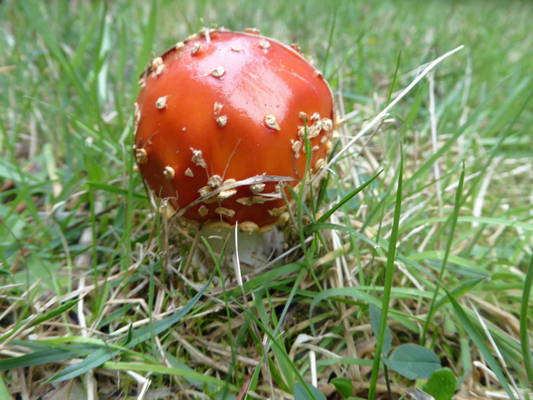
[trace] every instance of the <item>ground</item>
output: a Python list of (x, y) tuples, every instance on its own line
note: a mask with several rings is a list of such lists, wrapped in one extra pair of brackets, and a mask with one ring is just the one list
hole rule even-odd
[[(244, 398), (313, 399), (421, 397), (423, 390), (440, 399), (505, 398), (530, 398), (533, 371), (530, 351), (533, 207), (533, 116), (532, 85), (533, 55), (532, 6), (529, 2), (321, 1), (118, 1), (113, 2), (0, 0), (0, 397), (20, 399), (177, 399)], [(198, 250), (187, 274), (182, 275), (195, 234), (170, 221), (148, 203), (140, 175), (133, 173), (133, 105), (138, 91), (137, 78), (151, 57), (205, 26), (223, 26), (234, 31), (256, 26), (265, 35), (299, 45), (328, 79), (336, 98), (339, 116), (348, 120), (338, 131), (334, 158), (320, 195), (308, 212), (294, 209), (295, 225), (288, 225), (287, 254), (263, 268), (246, 272), (240, 288), (233, 269)], [(437, 65), (410, 90), (404, 91), (435, 59), (464, 45)], [(326, 222), (319, 219), (333, 204), (342, 204)], [(383, 170), (373, 181), (354, 196), (352, 192)], [(391, 103), (387, 116), (374, 120)]]

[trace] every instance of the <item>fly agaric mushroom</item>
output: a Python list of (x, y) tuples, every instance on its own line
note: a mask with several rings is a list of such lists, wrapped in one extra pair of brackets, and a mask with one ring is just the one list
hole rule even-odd
[[(315, 174), (323, 165), (330, 149), (333, 126), (333, 100), (330, 88), (322, 76), (298, 51), (278, 41), (260, 36), (256, 30), (242, 33), (223, 30), (204, 29), (199, 35), (193, 35), (154, 59), (140, 78), (141, 89), (135, 107), (135, 157), (139, 170), (156, 197), (167, 198), (182, 219), (206, 223), (211, 228), (238, 226), (241, 230), (267, 232), (278, 223), (288, 220), (285, 203), (280, 191), (281, 180), (293, 187), (301, 181), (305, 173), (307, 158), (311, 157), (310, 166)], [(311, 143), (311, 154), (305, 154), (305, 134)]]

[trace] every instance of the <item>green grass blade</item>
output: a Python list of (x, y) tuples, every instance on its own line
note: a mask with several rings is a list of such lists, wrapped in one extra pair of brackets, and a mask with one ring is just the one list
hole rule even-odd
[(321, 217), (319, 219), (317, 222), (321, 223), (327, 221), (331, 215), (337, 211), (341, 207), (345, 204), (360, 192), (372, 183), (384, 170), (380, 170), (380, 171), (367, 181), (342, 199), (340, 202), (336, 204)]
[(365, 235), (354, 229), (341, 225), (329, 223), (314, 223), (316, 224), (311, 224), (304, 227), (304, 233), (309, 234), (323, 230), (329, 229), (333, 230), (337, 230), (349, 233), (354, 235), (361, 239), (373, 247), (379, 247), (377, 243), (370, 239)]
[(330, 52), (332, 45), (336, 24), (337, 16), (338, 6), (336, 6), (334, 11), (330, 29), (327, 48), (323, 63), (323, 72), (324, 76), (327, 76), (327, 65)]
[(159, 1), (155, 0), (150, 3), (151, 6), (150, 9), (149, 19), (144, 31), (142, 48), (138, 54), (137, 64), (136, 71), (136, 78), (142, 73), (149, 61), (151, 53), (153, 49), (153, 45), (157, 26), (157, 21)]
[(0, 397), (4, 399), (8, 399), (12, 397), (11, 396), (5, 384), (4, 380), (2, 376), (0, 376)]
[(402, 52), (400, 51), (398, 55), (397, 63), (396, 66), (392, 81), (387, 98), (386, 106), (387, 104), (387, 107), (390, 103), (391, 98), (395, 85), (400, 64), (401, 60), (401, 56)]
[(524, 285), (520, 315), (520, 340), (525, 368), (529, 382), (533, 382), (533, 358), (531, 353), (529, 336), (530, 332), (528, 328), (528, 307), (530, 298), (531, 288), (533, 281), (533, 256), (532, 254), (529, 264)]
[[(110, 370), (120, 370), (127, 371), (146, 372), (179, 376), (204, 382), (214, 384), (221, 387), (225, 386), (226, 382), (219, 379), (196, 372), (193, 372), (187, 369), (174, 368), (170, 368), (160, 364), (146, 364), (122, 362), (106, 362), (103, 367)], [(229, 388), (233, 390), (239, 390), (236, 386), (230, 384)]]
[[(129, 196), (131, 188), (125, 189), (121, 188), (111, 185), (99, 182), (89, 181), (84, 182), (89, 186), (98, 189), (103, 190), (107, 192), (116, 194), (124, 196)], [(131, 196), (138, 199), (146, 200), (146, 196), (136, 193), (131, 193)]]
[(0, 371), (27, 367), (66, 360), (82, 356), (87, 354), (80, 351), (67, 351), (58, 349), (38, 351), (33, 353), (13, 358), (0, 360)]
[[(456, 299), (469, 292), (481, 282), (486, 278), (479, 278), (477, 279), (473, 279), (462, 283), (458, 286), (449, 292), (456, 298)], [(450, 301), (447, 295), (445, 295), (433, 306), (433, 314)]]
[[(58, 316), (72, 308), (72, 307), (78, 303), (79, 299), (75, 299), (66, 302), (66, 303), (36, 318), (32, 323), (26, 327), (31, 328)], [(12, 335), (16, 330), (12, 330), (11, 332), (1, 337), (0, 338), (0, 342), (4, 341)], [(25, 321), (22, 321), (21, 324), (25, 324)]]
[(399, 222), (401, 213), (402, 197), (403, 171), (403, 149), (401, 149), (401, 155), (399, 167), (397, 193), (395, 205), (394, 217), (388, 251), (387, 258), (385, 280), (381, 312), (382, 312), (379, 330), (379, 334), (376, 347), (369, 390), (369, 400), (373, 400), (376, 392), (377, 381), (379, 373), (379, 369), (386, 332), (389, 305), (394, 269), (394, 264), (396, 252), (396, 246), (398, 235)]
[[(460, 209), (465, 176), (465, 167), (463, 163), (463, 168), (461, 174), (458, 187), (456, 192), (454, 209), (451, 222), (452, 223), (444, 256), (438, 278), (437, 278), (440, 283), (444, 275), (447, 263), (451, 250)], [(434, 293), (422, 332), (420, 345), (424, 346), (427, 334), (429, 328), (429, 324), (433, 316), (435, 303), (438, 295), (439, 286), (437, 286)]]

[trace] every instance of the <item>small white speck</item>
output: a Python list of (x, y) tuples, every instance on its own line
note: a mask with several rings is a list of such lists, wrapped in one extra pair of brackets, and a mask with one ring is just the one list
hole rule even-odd
[(276, 119), (275, 115), (271, 114), (269, 114), (265, 116), (265, 123), (269, 128), (274, 129), (279, 131), (280, 129), (280, 128)]
[(212, 191), (212, 188), (209, 186), (205, 186), (201, 188), (198, 191), (202, 197), (208, 194)]
[(320, 158), (320, 160), (319, 158), (315, 164), (314, 169), (317, 170), (318, 170), (324, 167), (325, 166), (325, 162), (324, 159)]
[(250, 190), (255, 194), (262, 192), (265, 188), (265, 184), (263, 183), (256, 183), (258, 184), (254, 184), (250, 185)]
[(164, 96), (157, 99), (155, 106), (156, 104), (156, 108), (161, 109), (163, 109), (167, 104), (167, 97), (169, 96)]
[[(230, 197), (231, 197), (237, 193), (237, 189), (233, 188), (229, 189), (224, 190), (217, 195), (219, 196), (217, 196), (219, 200), (224, 200)], [(233, 179), (228, 179), (230, 180), (225, 181), (223, 185), (223, 186), (237, 182)]]
[(152, 69), (154, 70), (158, 68), (159, 66), (163, 64), (163, 59), (161, 57), (157, 57), (152, 60)]
[(157, 76), (161, 75), (161, 74), (163, 71), (165, 67), (165, 66), (166, 65), (162, 64), (160, 65), (156, 68), (155, 75)]
[(192, 47), (191, 51), (191, 55), (193, 55), (197, 54), (200, 50), (202, 46), (202, 43), (200, 42), (196, 42)]
[(270, 48), (271, 46), (270, 42), (266, 41), (268, 40), (262, 39), (259, 42), (259, 44), (262, 48), (266, 50)]
[(135, 155), (136, 162), (139, 164), (143, 164), (147, 163), (147, 154), (146, 150), (141, 148), (136, 150)]
[(223, 76), (226, 72), (226, 71), (223, 67), (219, 66), (209, 73), (214, 77), (219, 78)]
[(203, 157), (202, 151), (200, 150), (196, 150), (191, 147), (190, 150), (193, 152), (192, 161), (196, 165), (206, 169), (207, 165)]
[(209, 178), (207, 183), (211, 188), (215, 189), (221, 186), (223, 181), (222, 182), (222, 178), (218, 175), (214, 175)]
[(215, 212), (221, 215), (223, 215), (227, 216), (231, 218), (235, 215), (235, 211), (227, 208), (221, 207), (217, 207), (219, 208), (216, 208)]
[(216, 117), (216, 121), (220, 127), (224, 127), (227, 123), (227, 116), (221, 116), (217, 118)]
[(295, 154), (295, 158), (299, 158), (300, 154), (300, 150), (302, 146), (302, 141), (295, 141), (291, 140), (292, 145), (292, 149)]
[(207, 207), (205, 205), (201, 205), (198, 211), (198, 212), (202, 217), (206, 215), (207, 215), (208, 211)]
[(173, 179), (175, 175), (175, 172), (173, 168), (169, 166), (166, 166), (163, 172), (164, 175), (166, 179)]
[(324, 118), (323, 120), (322, 118), (322, 128), (326, 131), (331, 131), (333, 128), (333, 124), (332, 120), (328, 118)]

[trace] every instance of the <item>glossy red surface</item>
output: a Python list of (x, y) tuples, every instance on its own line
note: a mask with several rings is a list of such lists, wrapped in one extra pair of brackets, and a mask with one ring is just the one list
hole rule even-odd
[[(139, 165), (141, 173), (152, 189), (163, 197), (168, 197), (175, 208), (184, 208), (199, 197), (198, 190), (207, 185), (208, 176), (219, 175), (225, 180), (234, 179), (238, 181), (261, 174), (287, 176), (300, 180), (305, 169), (306, 157), (302, 150), (297, 159), (290, 143), (298, 140), (298, 127), (304, 125), (299, 112), (303, 112), (310, 116), (317, 112), (321, 118), (333, 119), (333, 102), (331, 92), (326, 82), (305, 59), (291, 48), (274, 40), (255, 35), (223, 31), (211, 32), (209, 42), (204, 35), (188, 42), (179, 50), (168, 52), (163, 56), (164, 68), (161, 74), (149, 73), (141, 90), (137, 102), (140, 112), (135, 140), (136, 147), (146, 150), (147, 162)], [(244, 205), (237, 202), (239, 198), (252, 196), (250, 187), (239, 187), (237, 194), (219, 203), (204, 204), (209, 212), (202, 217), (198, 211), (201, 203), (190, 209), (184, 216), (196, 220), (224, 220), (230, 223), (251, 221), (261, 226), (276, 222), (277, 217), (270, 215), (267, 210), (284, 206), (283, 200), (268, 201), (263, 204)], [(326, 157), (326, 144), (333, 132), (322, 130), (319, 135), (311, 140), (312, 146), (318, 146), (312, 153), (311, 165)], [(202, 151), (207, 168), (194, 164), (192, 149)], [(219, 115), (227, 117), (226, 125), (221, 126), (216, 122), (215, 103), (222, 105)], [(222, 216), (214, 211), (219, 206), (235, 211), (234, 218)], [(273, 129), (264, 122), (267, 115), (274, 115), (280, 129)], [(176, 172), (173, 179), (164, 178), (163, 173), (165, 166), (169, 166)], [(162, 109), (156, 107), (156, 102), (166, 95), (166, 104)], [(263, 193), (273, 193), (275, 183), (268, 183)], [(213, 71), (221, 67), (225, 70), (218, 78)], [(194, 54), (190, 51), (201, 42), (201, 49)], [(194, 177), (184, 175), (189, 167)]]

